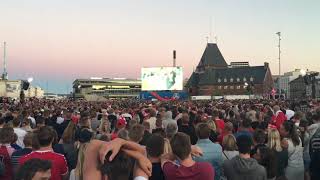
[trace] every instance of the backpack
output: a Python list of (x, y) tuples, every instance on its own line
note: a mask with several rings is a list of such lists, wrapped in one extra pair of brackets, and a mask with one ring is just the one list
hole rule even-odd
[(311, 172), (316, 172), (320, 171), (320, 127), (318, 127), (318, 128), (314, 135), (310, 138), (309, 151), (310, 156), (311, 160), (310, 169)]

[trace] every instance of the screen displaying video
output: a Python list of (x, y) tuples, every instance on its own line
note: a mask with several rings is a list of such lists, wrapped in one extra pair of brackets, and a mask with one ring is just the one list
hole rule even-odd
[(171, 90), (182, 90), (183, 88), (183, 78), (182, 67), (153, 67), (151, 68), (142, 68), (141, 72), (142, 88), (143, 91), (152, 91)]

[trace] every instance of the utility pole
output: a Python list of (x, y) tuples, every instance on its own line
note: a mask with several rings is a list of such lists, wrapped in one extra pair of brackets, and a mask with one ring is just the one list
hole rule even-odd
[(8, 80), (7, 68), (6, 57), (6, 42), (4, 42), (4, 47), (3, 51), (4, 49), (3, 58), (3, 70), (2, 79), (4, 80)]
[(279, 38), (278, 49), (278, 53), (279, 67), (279, 78), (281, 74), (281, 55), (280, 57), (281, 53), (281, 43), (280, 45), (281, 41), (281, 32), (277, 32), (276, 34), (277, 34)]
[(176, 67), (176, 50), (173, 50), (173, 67)]

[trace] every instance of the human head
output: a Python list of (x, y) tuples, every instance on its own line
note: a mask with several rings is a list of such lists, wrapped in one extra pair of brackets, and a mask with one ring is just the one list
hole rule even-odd
[(301, 120), (303, 117), (303, 113), (300, 111), (297, 112), (296, 111), (293, 117), (294, 120), (297, 121)]
[(132, 128), (130, 127), (132, 127), (137, 124), (138, 124), (138, 121), (134, 119), (130, 120), (127, 127), (125, 128), (130, 129)]
[(52, 131), (55, 131), (51, 128), (47, 126), (43, 126), (45, 127), (41, 127), (37, 133), (37, 139), (40, 146), (40, 147), (44, 147), (51, 146), (55, 138), (54, 136), (55, 136), (54, 132)]
[(129, 179), (130, 174), (130, 170), (132, 169), (133, 164), (131, 158), (123, 152), (121, 150), (114, 158), (110, 163), (109, 159), (111, 155), (111, 152), (110, 152), (106, 155), (104, 163), (100, 168), (101, 174), (108, 177), (108, 180), (125, 180)]
[(228, 132), (232, 133), (233, 129), (233, 124), (230, 122), (226, 122), (228, 123), (225, 123), (224, 131), (227, 132)]
[(314, 123), (316, 123), (320, 122), (320, 108), (318, 108), (315, 113), (312, 117)]
[(242, 127), (247, 129), (252, 127), (251, 126), (252, 121), (251, 120), (246, 118), (246, 119), (243, 120), (241, 124)]
[(237, 149), (237, 145), (236, 138), (231, 134), (227, 135), (223, 138), (223, 140), (222, 145), (224, 149), (224, 150), (229, 151), (236, 151)]
[(19, 168), (19, 169), (16, 176), (16, 179), (31, 180), (49, 180), (51, 176), (51, 169), (52, 165), (50, 161), (46, 160), (38, 159), (31, 159), (27, 161)]
[(129, 139), (134, 142), (139, 143), (142, 139), (144, 134), (144, 130), (145, 130), (144, 126), (140, 125), (141, 124), (137, 124), (132, 127), (131, 128), (129, 131)]
[(93, 131), (92, 133), (91, 129), (86, 128), (82, 128), (79, 133), (79, 142), (82, 143), (86, 143), (90, 142), (90, 141), (93, 137)]
[(253, 146), (252, 138), (250, 136), (246, 135), (239, 135), (241, 136), (237, 137), (236, 142), (237, 140), (237, 146), (240, 154), (250, 154), (251, 148), (252, 144)]
[(182, 124), (187, 125), (188, 125), (189, 121), (189, 114), (187, 113), (183, 113), (182, 116)]
[(299, 145), (300, 143), (300, 139), (296, 129), (296, 127), (294, 123), (290, 121), (285, 121), (280, 127), (280, 135), (283, 137), (290, 138), (295, 146)]
[(274, 113), (277, 113), (275, 112), (280, 111), (280, 106), (276, 105), (273, 107)]
[(214, 110), (212, 113), (212, 115), (214, 119), (219, 118), (219, 111), (218, 110)]
[(150, 109), (149, 111), (150, 117), (156, 117), (157, 114), (155, 109), (151, 108)]
[(1, 129), (0, 132), (0, 143), (3, 144), (11, 144), (14, 140), (15, 136), (14, 138), (15, 134), (14, 131), (12, 127), (5, 127)]
[(64, 131), (62, 137), (61, 137), (63, 141), (63, 143), (67, 143), (68, 144), (74, 142), (75, 138), (76, 124), (75, 126), (74, 122), (70, 121), (68, 125)]
[(121, 115), (117, 121), (116, 127), (118, 130), (126, 127), (127, 123), (127, 122), (124, 117), (121, 117)]
[(213, 120), (209, 120), (207, 123), (211, 131), (216, 131), (216, 125), (214, 121)]
[(45, 119), (42, 117), (38, 117), (36, 120), (36, 126), (39, 128), (45, 126)]
[(303, 133), (307, 131), (307, 127), (309, 126), (309, 122), (306, 120), (301, 120), (299, 124), (299, 129), (301, 133)]
[(27, 147), (32, 148), (33, 143), (33, 139), (34, 135), (32, 132), (28, 132), (25, 136), (23, 142), (26, 148)]
[(81, 117), (79, 121), (79, 123), (80, 127), (85, 128), (91, 128), (91, 120), (89, 116), (84, 116), (86, 117)]
[[(162, 128), (162, 119), (160, 117), (156, 119), (156, 127), (158, 128)], [(159, 116), (160, 116), (160, 115), (159, 114)]]
[(13, 127), (16, 128), (20, 127), (21, 123), (19, 119), (18, 118), (14, 118), (12, 122)]
[(162, 136), (155, 134), (148, 139), (146, 146), (146, 148), (148, 156), (156, 158), (159, 158), (164, 152), (164, 138)]
[(254, 131), (253, 135), (253, 139), (255, 144), (264, 144), (266, 139), (266, 135), (264, 131), (259, 129), (255, 130), (257, 131)]
[(150, 123), (148, 121), (144, 121), (142, 125), (144, 126), (145, 130), (145, 131), (149, 131), (150, 133)]
[(277, 170), (277, 160), (275, 155), (273, 151), (267, 147), (259, 147), (257, 150), (257, 155), (256, 157), (260, 165), (264, 166), (267, 172), (267, 178), (270, 179), (274, 178), (276, 176)]
[(122, 130), (119, 130), (118, 134), (118, 138), (125, 139), (123, 140), (128, 140), (129, 138), (129, 134), (128, 130), (124, 129), (120, 129)]
[(167, 126), (166, 130), (165, 128), (166, 137), (169, 139), (171, 139), (174, 135), (175, 134), (177, 133), (178, 129), (177, 124), (173, 123), (169, 123)]
[(181, 160), (184, 160), (188, 158), (191, 154), (191, 146), (190, 137), (184, 133), (178, 132), (171, 138), (170, 142), (173, 153), (176, 156)]
[(207, 123), (200, 123), (197, 125), (196, 132), (196, 133), (199, 139), (208, 139), (210, 137), (211, 131)]
[(274, 151), (280, 152), (282, 151), (281, 142), (280, 134), (279, 133), (277, 129), (271, 129), (268, 134), (268, 142), (267, 146), (271, 149), (276, 150)]

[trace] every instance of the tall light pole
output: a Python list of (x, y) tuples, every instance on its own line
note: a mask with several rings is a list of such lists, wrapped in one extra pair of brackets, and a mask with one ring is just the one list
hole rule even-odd
[(4, 45), (3, 50), (4, 51), (3, 54), (3, 70), (2, 79), (4, 80), (8, 80), (7, 66), (6, 57), (6, 42), (4, 42), (3, 45)]
[(281, 45), (280, 47), (281, 43), (280, 45), (281, 39), (281, 32), (277, 32), (276, 34), (277, 34), (279, 38), (278, 49), (278, 53), (279, 67), (279, 78), (281, 74), (281, 55), (280, 57), (281, 53)]

